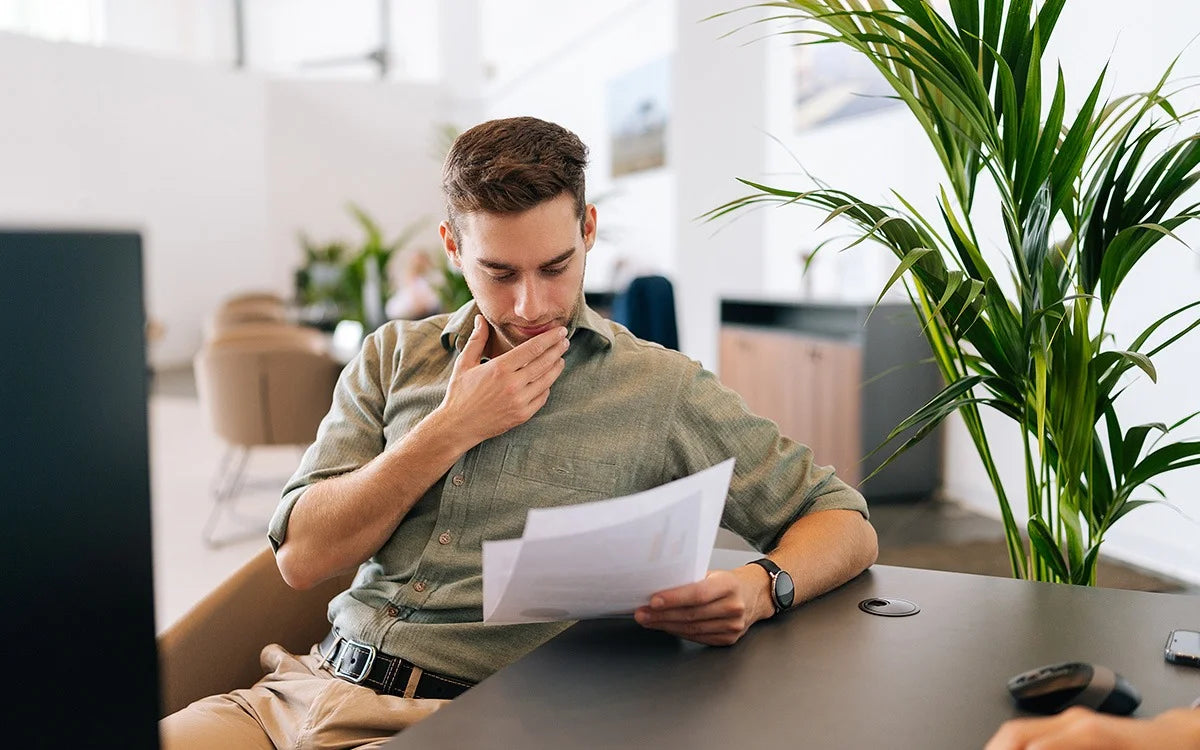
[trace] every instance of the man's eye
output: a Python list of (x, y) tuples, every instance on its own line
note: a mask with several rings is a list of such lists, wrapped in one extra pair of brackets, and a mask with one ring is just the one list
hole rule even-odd
[(498, 282), (504, 282), (512, 280), (515, 276), (515, 274), (509, 273), (502, 274), (496, 275), (491, 275), (492, 280)]
[(568, 269), (566, 265), (558, 267), (545, 269), (544, 271), (547, 275), (554, 276), (560, 275)]

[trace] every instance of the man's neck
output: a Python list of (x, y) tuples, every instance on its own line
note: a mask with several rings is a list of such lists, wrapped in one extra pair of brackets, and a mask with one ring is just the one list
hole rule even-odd
[(483, 356), (488, 359), (493, 359), (509, 351), (513, 348), (501, 337), (496, 328), (489, 323), (485, 323), (489, 328), (489, 332), (488, 341)]

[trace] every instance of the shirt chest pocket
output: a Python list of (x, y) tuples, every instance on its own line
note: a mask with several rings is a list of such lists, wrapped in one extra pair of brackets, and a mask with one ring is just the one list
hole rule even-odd
[(507, 446), (488, 524), (488, 538), (503, 539), (517, 537), (523, 532), (527, 509), (564, 506), (614, 497), (618, 484), (618, 466), (580, 457), (535, 450), (525, 443)]

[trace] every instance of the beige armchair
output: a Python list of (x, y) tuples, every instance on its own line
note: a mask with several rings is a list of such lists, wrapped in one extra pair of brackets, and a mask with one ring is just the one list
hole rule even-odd
[(334, 596), (348, 588), (353, 576), (349, 573), (327, 581), (307, 591), (296, 591), (286, 585), (278, 572), (271, 549), (267, 546), (157, 637), (162, 716), (172, 713), (200, 698), (248, 687), (262, 677), (259, 657), (262, 647), (276, 642), (294, 653), (305, 653), (328, 632), (327, 605)]
[(204, 344), (211, 346), (234, 341), (246, 341), (251, 339), (277, 341), (288, 341), (300, 348), (319, 353), (328, 353), (331, 341), (331, 337), (314, 328), (283, 321), (271, 320), (249, 320), (227, 326), (209, 336)]
[(287, 302), (284, 297), (275, 292), (263, 290), (249, 290), (228, 296), (222, 302), (222, 307), (229, 307), (244, 303), (270, 303), (282, 307), (286, 306)]
[(284, 302), (265, 299), (246, 299), (224, 303), (214, 311), (205, 324), (204, 334), (206, 339), (211, 339), (234, 327), (249, 323), (264, 323), (291, 324), (291, 313)]
[[(229, 446), (212, 481), (213, 507), (202, 533), (204, 541), (213, 548), (243, 536), (218, 537), (215, 530), (223, 513), (237, 515), (233, 503), (245, 486), (247, 464), (253, 447), (287, 445), (304, 447), (314, 441), (319, 423), (329, 410), (340, 364), (330, 356), (326, 339), (320, 332), (299, 326), (275, 324), (248, 324), (226, 332), (206, 343), (193, 359), (199, 401), (214, 431)], [(266, 520), (253, 522), (252, 534), (262, 534)]]

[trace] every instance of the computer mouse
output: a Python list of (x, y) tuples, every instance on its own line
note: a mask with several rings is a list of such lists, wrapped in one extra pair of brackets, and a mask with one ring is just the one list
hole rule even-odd
[(1007, 687), (1019, 708), (1041, 714), (1053, 714), (1075, 705), (1083, 706), (1107, 713), (1125, 715), (1132, 713), (1141, 702), (1140, 693), (1128, 680), (1108, 667), (1081, 662), (1062, 662), (1033, 669), (1014, 676), (1007, 682)]

